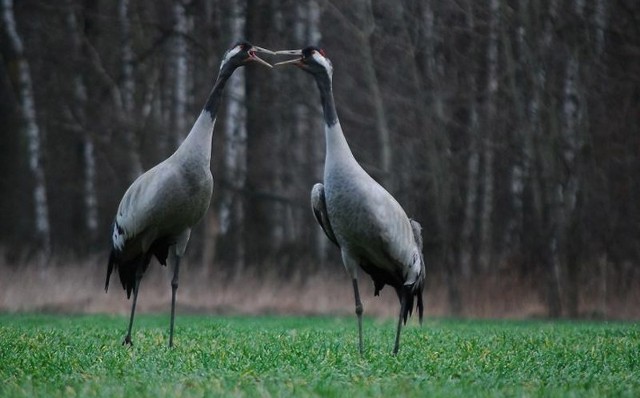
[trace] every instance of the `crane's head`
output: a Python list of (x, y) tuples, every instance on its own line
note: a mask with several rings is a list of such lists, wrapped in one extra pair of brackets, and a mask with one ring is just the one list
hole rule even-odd
[(310, 46), (300, 50), (286, 50), (276, 51), (275, 54), (284, 55), (296, 55), (300, 57), (286, 61), (283, 61), (275, 64), (275, 66), (290, 64), (297, 66), (303, 70), (313, 75), (325, 74), (330, 78), (332, 77), (333, 69), (332, 63), (326, 55), (323, 49), (314, 46)]
[(261, 53), (274, 54), (273, 51), (253, 45), (246, 41), (240, 41), (235, 44), (224, 54), (220, 68), (221, 70), (226, 67), (236, 68), (247, 64), (251, 62), (257, 62), (270, 68), (273, 66), (257, 56), (256, 53), (260, 52)]

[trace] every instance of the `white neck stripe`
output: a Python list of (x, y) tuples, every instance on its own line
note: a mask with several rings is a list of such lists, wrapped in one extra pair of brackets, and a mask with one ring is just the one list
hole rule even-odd
[(330, 78), (332, 77), (333, 69), (331, 61), (323, 56), (317, 52), (314, 52), (312, 56), (314, 60), (324, 67), (327, 71), (328, 74)]

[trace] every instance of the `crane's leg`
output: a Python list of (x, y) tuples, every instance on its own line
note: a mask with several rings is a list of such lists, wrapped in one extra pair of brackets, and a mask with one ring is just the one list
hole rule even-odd
[(358, 287), (357, 278), (352, 279), (355, 299), (355, 310), (357, 317), (358, 322), (359, 344), (359, 350), (361, 357), (363, 354), (363, 341), (362, 322), (363, 306), (361, 301)]
[(134, 296), (132, 306), (128, 328), (128, 332), (122, 344), (125, 345), (132, 345), (131, 337), (131, 333), (135, 312), (140, 282), (142, 278), (142, 271), (139, 267), (136, 272), (135, 281), (134, 292)]
[(172, 296), (170, 328), (169, 347), (173, 347), (173, 338), (174, 328), (175, 312), (176, 294), (178, 286), (179, 276), (179, 269), (180, 261), (181, 257), (177, 255), (175, 257), (175, 262), (174, 273), (171, 284), (172, 290)]
[(397, 330), (393, 352), (393, 356), (397, 354), (399, 350), (400, 337), (404, 314), (406, 310), (406, 294), (403, 287), (402, 295), (401, 293), (400, 298), (400, 312), (398, 320)]

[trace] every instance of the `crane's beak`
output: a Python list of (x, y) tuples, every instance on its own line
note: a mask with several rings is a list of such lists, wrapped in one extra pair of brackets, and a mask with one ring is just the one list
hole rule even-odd
[(250, 61), (254, 61), (262, 64), (272, 69), (272, 65), (260, 58), (256, 55), (257, 52), (269, 54), (273, 55), (276, 54), (275, 52), (261, 47), (255, 46), (253, 46), (249, 51), (249, 59)]
[[(302, 54), (302, 50), (298, 49), (299, 50), (284, 50), (276, 51), (275, 54), (278, 55), (296, 55), (301, 56)], [(280, 62), (274, 64), (274, 66), (279, 66), (289, 64), (300, 65), (302, 60), (302, 57), (301, 57), (289, 60)]]

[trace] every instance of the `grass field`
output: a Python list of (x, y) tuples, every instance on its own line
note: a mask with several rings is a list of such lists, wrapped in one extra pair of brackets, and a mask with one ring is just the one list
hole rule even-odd
[(421, 329), (413, 321), (404, 329), (399, 357), (390, 356), (394, 333), (394, 322), (365, 319), (365, 354), (362, 359), (357, 353), (355, 318), (245, 317), (179, 316), (176, 320), (176, 347), (168, 350), (168, 315), (139, 315), (134, 326), (134, 347), (121, 346), (127, 319), (119, 316), (0, 315), (0, 396), (61, 396), (68, 397), (117, 396), (190, 397), (213, 396), (426, 396), (433, 397), (508, 396), (583, 397), (640, 396), (640, 325), (636, 323), (589, 323), (526, 321), (464, 321), (429, 319)]

